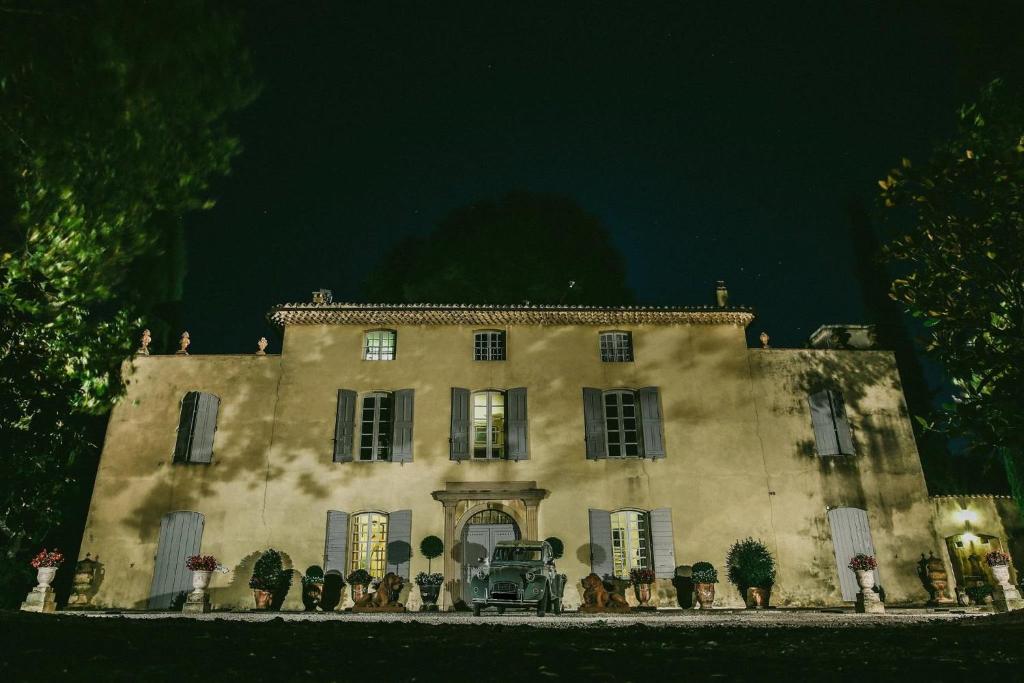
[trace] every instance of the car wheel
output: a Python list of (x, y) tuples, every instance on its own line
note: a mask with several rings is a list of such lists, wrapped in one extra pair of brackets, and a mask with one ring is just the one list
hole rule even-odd
[(538, 601), (536, 610), (538, 618), (545, 616), (547, 604), (549, 599), (548, 593), (545, 593), (544, 597)]
[(473, 606), (473, 613), (474, 617), (479, 617), (481, 614), (481, 605), (478, 603), (474, 603)]

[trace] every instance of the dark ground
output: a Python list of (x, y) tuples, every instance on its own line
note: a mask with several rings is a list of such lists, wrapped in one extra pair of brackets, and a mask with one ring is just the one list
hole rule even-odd
[(441, 680), (475, 682), (565, 680), (659, 681), (716, 678), (773, 680), (851, 680), (1024, 681), (1024, 617), (1007, 615), (929, 624), (833, 628), (737, 627), (598, 627), (551, 628), (478, 624), (356, 623), (339, 620), (318, 622), (277, 620), (261, 623), (175, 619), (137, 620), (40, 615), (0, 611), (0, 681), (88, 680), (93, 681), (182, 681), (203, 678), (214, 682), (315, 680), (406, 681)]

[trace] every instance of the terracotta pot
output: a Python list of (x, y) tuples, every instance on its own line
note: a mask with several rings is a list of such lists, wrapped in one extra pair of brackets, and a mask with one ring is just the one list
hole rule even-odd
[(194, 590), (202, 591), (208, 587), (212, 575), (212, 571), (206, 570), (194, 570), (192, 574), (192, 585)]
[(358, 603), (367, 593), (367, 586), (362, 584), (351, 584), (351, 594), (353, 602)]
[(1010, 582), (1009, 567), (1006, 565), (996, 565), (990, 567), (994, 578), (995, 578), (999, 585), (1005, 588), (1010, 587)]
[(711, 609), (713, 605), (715, 597), (715, 583), (694, 583), (694, 589), (697, 602), (702, 609)]
[(57, 567), (39, 567), (37, 570), (37, 579), (39, 587), (44, 588), (49, 588), (51, 583), (53, 580), (57, 571)]
[(862, 591), (865, 591), (873, 589), (875, 582), (874, 570), (855, 570), (856, 578), (858, 585)]
[(771, 587), (748, 587), (746, 595), (747, 608), (765, 608), (769, 606), (771, 590)]
[(254, 589), (253, 592), (255, 602), (257, 610), (265, 610), (269, 609), (273, 598), (273, 593), (270, 591)]
[(634, 584), (634, 593), (641, 607), (647, 607), (651, 597), (651, 584), (640, 583), (642, 584)]

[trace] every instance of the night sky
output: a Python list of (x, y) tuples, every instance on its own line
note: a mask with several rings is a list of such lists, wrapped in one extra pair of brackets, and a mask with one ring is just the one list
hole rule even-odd
[(864, 322), (845, 207), (852, 198), (873, 203), (878, 180), (904, 155), (917, 160), (953, 129), (955, 109), (995, 73), (1013, 77), (1024, 65), (1020, 36), (1024, 3), (1005, 1), (981, 11), (976, 3), (788, 3), (782, 11), (770, 3), (566, 4), (468, 3), (453, 12), (425, 2), (415, 9), (377, 3), (266, 3), (249, 7), (244, 20), (263, 95), (232, 125), (246, 147), (232, 174), (215, 185), (216, 209), (186, 217), (189, 270), (185, 287), (185, 319), (196, 353), (250, 353), (261, 334), (272, 338), (271, 353), (281, 348), (263, 316), (274, 303), (309, 300), (312, 289), (330, 288), (337, 300), (362, 300), (362, 281), (378, 257), (402, 235), (428, 232), (447, 211), (478, 199), (520, 189), (565, 194), (602, 219), (627, 259), (630, 282), (641, 304), (712, 305), (715, 279), (727, 280), (733, 303), (756, 307), (751, 340), (764, 328), (778, 346), (800, 346), (821, 322)]

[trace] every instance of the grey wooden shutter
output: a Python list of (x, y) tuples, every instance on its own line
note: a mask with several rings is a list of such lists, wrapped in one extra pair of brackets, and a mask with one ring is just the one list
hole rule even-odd
[(325, 574), (333, 570), (339, 572), (343, 578), (346, 574), (348, 530), (348, 512), (330, 510), (327, 514), (327, 526), (325, 539), (324, 562), (323, 567)]
[(356, 391), (344, 389), (338, 389), (333, 462), (351, 462), (353, 458), (353, 447), (356, 399)]
[(197, 402), (195, 426), (192, 441), (189, 461), (197, 463), (210, 463), (212, 459), (213, 447), (217, 423), (217, 416), (220, 400), (217, 396), (206, 393), (200, 393)]
[(603, 459), (607, 457), (606, 440), (606, 426), (605, 421), (602, 390), (594, 388), (583, 388), (584, 419), (585, 425), (586, 459)]
[(506, 391), (506, 412), (507, 446), (508, 459), (515, 460), (524, 460), (529, 458), (528, 445), (527, 400), (527, 388), (513, 388)]
[(845, 455), (852, 455), (855, 453), (852, 438), (852, 433), (849, 421), (846, 413), (845, 406), (842, 394), (837, 391), (828, 391), (831, 400), (834, 423), (838, 446), (838, 453)]
[(393, 392), (393, 427), (391, 460), (395, 462), (413, 462), (413, 431), (414, 389), (403, 389)]
[(195, 425), (199, 392), (187, 392), (181, 402), (179, 425), (177, 431), (175, 448), (173, 456), (173, 462), (188, 462)]
[(204, 523), (204, 518), (201, 513), (188, 511), (176, 511), (162, 516), (155, 559), (153, 579), (148, 604), (148, 609), (168, 609), (178, 593), (191, 591), (191, 572), (184, 566), (187, 558), (200, 552)]
[(610, 512), (606, 510), (594, 509), (589, 509), (590, 553), (591, 571), (601, 577), (611, 576), (613, 572), (612, 539)]
[(406, 580), (410, 579), (410, 562), (412, 551), (411, 541), (412, 519), (412, 511), (407, 509), (390, 512), (388, 519), (388, 529), (387, 558), (388, 570), (394, 572)]
[(450, 453), (450, 459), (458, 461), (469, 459), (470, 409), (470, 393), (468, 389), (452, 387), (451, 408)]
[(637, 391), (640, 408), (641, 424), (643, 435), (643, 456), (653, 458), (664, 458), (666, 454), (663, 437), (663, 419), (659, 396), (658, 387), (645, 387)]
[[(859, 590), (854, 571), (849, 569), (849, 561), (854, 555), (861, 553), (873, 556), (875, 554), (866, 511), (856, 508), (841, 507), (829, 510), (828, 515), (840, 583), (840, 587), (844, 601), (854, 601)], [(877, 568), (875, 572), (876, 585), (882, 584)]]
[(674, 550), (674, 539), (671, 512), (671, 508), (658, 508), (650, 511), (649, 516), (650, 525), (651, 547), (653, 558), (653, 566), (656, 578), (674, 578), (676, 566)]
[(831, 404), (828, 391), (823, 390), (808, 396), (817, 451), (819, 456), (832, 456), (840, 454), (832, 413)]

